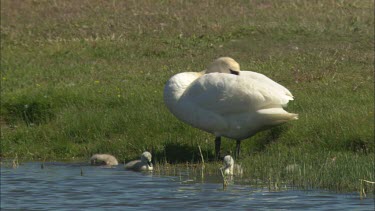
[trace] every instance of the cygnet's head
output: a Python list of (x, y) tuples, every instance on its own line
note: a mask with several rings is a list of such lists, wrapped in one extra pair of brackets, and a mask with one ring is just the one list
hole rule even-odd
[(141, 156), (141, 160), (143, 163), (147, 163), (148, 166), (152, 167), (152, 162), (151, 164), (152, 157), (151, 153), (148, 152), (148, 151), (144, 151), (146, 152), (143, 152)]
[(225, 156), (223, 162), (224, 160), (224, 168), (229, 168), (234, 166), (234, 160), (230, 155), (226, 155), (228, 156)]
[(212, 72), (227, 73), (237, 75), (239, 75), (240, 71), (240, 65), (233, 59), (229, 57), (220, 57), (214, 61), (208, 66), (206, 72), (204, 73), (214, 73)]

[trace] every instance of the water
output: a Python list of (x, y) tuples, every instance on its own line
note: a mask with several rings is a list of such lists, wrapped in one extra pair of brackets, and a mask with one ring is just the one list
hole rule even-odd
[(197, 180), (189, 175), (189, 170), (185, 168), (180, 170), (180, 176), (171, 176), (125, 171), (121, 165), (115, 168), (103, 168), (80, 163), (45, 163), (42, 170), (41, 163), (31, 162), (22, 164), (16, 169), (1, 167), (1, 210), (108, 210), (137, 210), (141, 209), (152, 210), (174, 210), (178, 209), (191, 210), (316, 210), (374, 210), (374, 198), (360, 199), (358, 193), (348, 194), (338, 194), (321, 191), (305, 191), (291, 190), (272, 192), (265, 189), (255, 188), (248, 185), (230, 184), (224, 191), (219, 177), (206, 177), (204, 181)]

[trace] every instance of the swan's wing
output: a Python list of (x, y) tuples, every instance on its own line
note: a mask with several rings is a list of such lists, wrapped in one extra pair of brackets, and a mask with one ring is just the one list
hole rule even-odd
[(240, 75), (241, 74), (247, 77), (249, 77), (263, 84), (267, 84), (267, 86), (269, 86), (273, 87), (274, 91), (278, 91), (281, 95), (284, 95), (289, 96), (290, 99), (288, 100), (293, 100), (293, 96), (290, 91), (283, 86), (276, 82), (264, 75), (256, 72), (248, 71), (241, 71)]
[(133, 169), (137, 167), (135, 166), (138, 166), (141, 161), (139, 160), (133, 160), (135, 161), (131, 161), (127, 163), (126, 163), (124, 167), (126, 168), (124, 169)]
[(244, 73), (250, 71), (241, 71), (240, 75), (236, 75), (221, 73), (213, 73), (204, 75), (193, 82), (185, 91), (181, 99), (183, 101), (192, 103), (204, 110), (218, 114), (249, 112), (254, 112), (260, 109), (276, 107), (280, 107), (287, 104), (288, 101), (292, 99), (290, 92), (285, 92), (286, 88), (283, 87), (265, 76), (257, 75), (258, 74)]

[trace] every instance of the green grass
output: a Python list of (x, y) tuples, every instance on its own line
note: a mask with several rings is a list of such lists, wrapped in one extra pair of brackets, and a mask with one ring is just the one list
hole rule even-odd
[[(374, 160), (374, 84), (373, 69), (374, 5), (372, 1), (323, 0), (319, 1), (201, 1), (107, 1), (101, 0), (83, 1), (78, 4), (74, 1), (16, 1), (1, 0), (1, 158), (13, 158), (17, 154), (21, 160), (58, 160), (87, 159), (94, 153), (111, 153), (121, 160), (128, 160), (139, 156), (143, 150), (152, 150), (155, 160), (173, 162), (195, 162), (200, 160), (198, 149), (199, 144), (206, 159), (213, 158), (214, 145), (213, 136), (182, 123), (166, 110), (162, 99), (164, 83), (173, 75), (180, 72), (202, 70), (214, 59), (221, 56), (229, 56), (237, 60), (243, 69), (263, 73), (287, 87), (295, 95), (295, 100), (289, 104), (288, 111), (299, 114), (299, 120), (259, 133), (251, 139), (243, 141), (242, 147), (243, 163), (253, 167), (261, 159), (266, 160), (279, 155), (285, 160), (297, 153), (319, 156), (323, 159), (296, 157), (296, 161), (309, 165), (310, 160), (316, 160), (313, 171), (305, 171), (306, 174), (318, 175), (317, 166), (324, 164), (328, 152), (340, 155), (343, 160), (354, 160), (360, 156), (355, 169), (344, 165), (332, 173), (333, 177), (345, 172), (350, 177), (346, 181), (351, 184), (359, 178), (375, 181), (373, 168)], [(329, 176), (331, 170), (321, 174), (324, 182), (317, 182), (318, 186), (332, 188)], [(224, 139), (222, 146), (224, 151), (234, 149), (236, 142)], [(278, 164), (278, 160), (261, 164), (271, 167)], [(262, 170), (254, 168), (254, 174)]]
[[(238, 184), (247, 184), (255, 187), (268, 189), (271, 191), (276, 191), (294, 188), (309, 190), (320, 188), (337, 192), (360, 192), (362, 178), (373, 178), (374, 174), (373, 170), (374, 158), (363, 154), (343, 152), (323, 151), (306, 153), (306, 151), (297, 149), (281, 154), (280, 149), (276, 150), (273, 149), (265, 153), (256, 153), (241, 160), (237, 163), (241, 165), (244, 171), (243, 175), (234, 175), (234, 181)], [(216, 179), (219, 183), (221, 175), (219, 168), (223, 166), (223, 163), (213, 162), (205, 163), (203, 168), (202, 163), (198, 164), (187, 163), (176, 165), (171, 165), (161, 162), (156, 165), (153, 173), (157, 175), (163, 175), (180, 176), (181, 172), (189, 168), (189, 177), (195, 181), (206, 181), (206, 176), (210, 179)], [(373, 184), (365, 184), (361, 187), (365, 189), (365, 194), (374, 194), (374, 188)], [(217, 176), (215, 178), (209, 176)]]

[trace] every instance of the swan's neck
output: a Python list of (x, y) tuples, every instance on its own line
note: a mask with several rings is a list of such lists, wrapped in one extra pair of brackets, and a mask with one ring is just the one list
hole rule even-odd
[(173, 109), (174, 105), (177, 103), (180, 98), (184, 93), (191, 83), (204, 74), (204, 71), (200, 72), (186, 72), (177, 74), (170, 78), (166, 84), (164, 90), (164, 100), (166, 104), (169, 109)]

